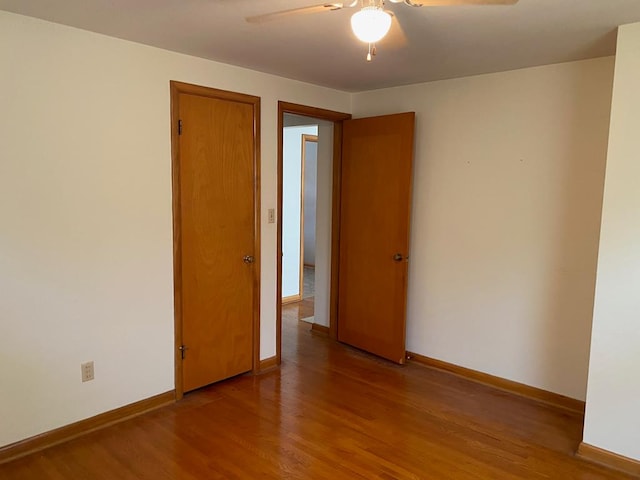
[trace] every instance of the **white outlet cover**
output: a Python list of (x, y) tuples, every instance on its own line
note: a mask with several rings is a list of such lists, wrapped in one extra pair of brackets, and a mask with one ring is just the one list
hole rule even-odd
[(95, 362), (92, 361), (81, 364), (81, 374), (82, 382), (85, 382), (90, 381), (94, 379), (94, 363)]

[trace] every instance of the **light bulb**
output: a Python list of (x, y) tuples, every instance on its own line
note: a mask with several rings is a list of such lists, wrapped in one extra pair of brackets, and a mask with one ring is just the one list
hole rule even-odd
[(366, 43), (375, 43), (382, 39), (389, 31), (391, 24), (391, 16), (378, 7), (366, 7), (355, 13), (351, 18), (351, 24), (353, 32), (357, 38)]

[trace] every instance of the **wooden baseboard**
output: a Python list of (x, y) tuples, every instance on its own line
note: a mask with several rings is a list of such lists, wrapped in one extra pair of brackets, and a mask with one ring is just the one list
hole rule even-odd
[(429, 367), (445, 371), (505, 391), (518, 395), (536, 400), (540, 402), (571, 411), (584, 415), (585, 409), (585, 402), (541, 389), (499, 377), (488, 374), (434, 359), (411, 352), (407, 352), (407, 360)]
[(325, 336), (329, 336), (330, 331), (329, 327), (315, 323), (314, 322), (311, 326), (311, 331), (314, 333)]
[(302, 294), (298, 294), (296, 295), (285, 297), (283, 297), (281, 301), (282, 305), (284, 305), (298, 302), (302, 300)]
[(594, 463), (629, 474), (636, 476), (640, 476), (640, 461), (616, 454), (612, 452), (581, 442), (576, 453), (577, 457), (590, 462)]
[(16, 459), (45, 449), (117, 423), (124, 421), (175, 402), (175, 391), (169, 391), (92, 417), (91, 417), (23, 440), (0, 448), (0, 465)]
[(269, 370), (276, 368), (278, 365), (278, 360), (277, 356), (273, 356), (262, 360), (260, 360), (259, 369), (259, 373), (262, 373)]

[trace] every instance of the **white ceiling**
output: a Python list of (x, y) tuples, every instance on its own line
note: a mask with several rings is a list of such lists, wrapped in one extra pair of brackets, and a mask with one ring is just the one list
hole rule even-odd
[(603, 56), (615, 54), (615, 30), (617, 25), (640, 21), (640, 0), (520, 0), (516, 6), (469, 6), (412, 8), (402, 4), (387, 3), (387, 8), (394, 11), (406, 39), (403, 43), (401, 29), (396, 24), (390, 34), (378, 44), (378, 54), (370, 64), (365, 61), (366, 45), (359, 42), (350, 31), (349, 20), (354, 9), (288, 17), (262, 24), (249, 24), (243, 19), (248, 16), (321, 3), (320, 0), (0, 0), (0, 9), (22, 14), (163, 48), (343, 90), (358, 91)]

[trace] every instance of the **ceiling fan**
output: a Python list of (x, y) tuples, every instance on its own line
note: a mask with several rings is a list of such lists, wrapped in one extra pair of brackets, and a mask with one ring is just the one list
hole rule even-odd
[[(371, 61), (372, 57), (376, 52), (375, 44), (387, 35), (391, 26), (394, 13), (385, 9), (385, 0), (351, 0), (347, 2), (340, 2), (319, 4), (306, 7), (296, 8), (247, 17), (246, 22), (258, 24), (296, 15), (335, 11), (347, 8), (353, 8), (360, 6), (359, 10), (351, 16), (351, 21), (352, 30), (356, 37), (370, 46), (367, 56), (367, 61)], [(387, 0), (392, 3), (402, 3), (411, 7), (434, 6), (490, 5), (515, 5), (519, 0)]]

